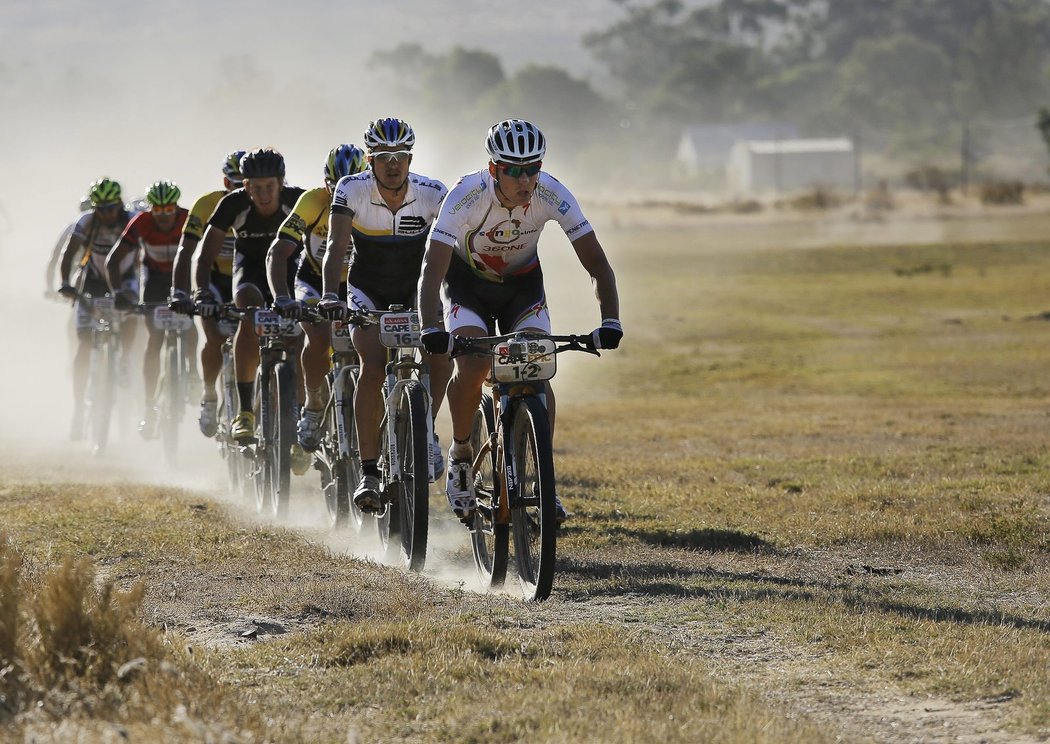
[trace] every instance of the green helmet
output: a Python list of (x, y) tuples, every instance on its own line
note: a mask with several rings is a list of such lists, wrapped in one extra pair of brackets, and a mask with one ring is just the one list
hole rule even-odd
[(177, 204), (181, 194), (179, 187), (174, 182), (162, 180), (153, 183), (148, 189), (146, 195), (146, 199), (152, 206), (160, 206)]
[(91, 186), (88, 194), (92, 207), (96, 207), (117, 202), (122, 202), (122, 193), (120, 184), (106, 177), (102, 177), (94, 182)]

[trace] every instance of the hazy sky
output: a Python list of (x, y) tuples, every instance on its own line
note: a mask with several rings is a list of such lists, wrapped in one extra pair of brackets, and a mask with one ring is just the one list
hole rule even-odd
[[(601, 72), (579, 42), (585, 32), (610, 25), (622, 11), (613, 0), (540, 0), (505, 8), (480, 0), (445, 2), (411, 0), (371, 3), (298, 0), (294, 3), (193, 0), (169, 4), (108, 0), (74, 5), (56, 0), (5, 0), (0, 11), (0, 103), (7, 113), (0, 125), (0, 156), (7, 166), (32, 177), (44, 175), (55, 198), (73, 205), (91, 180), (105, 173), (122, 181), (131, 193), (160, 177), (172, 177), (192, 193), (218, 186), (217, 165), (225, 151), (268, 144), (280, 148), (288, 160), (290, 180), (305, 186), (317, 182), (321, 160), (329, 148), (343, 141), (357, 142), (368, 119), (398, 113), (391, 93), (372, 81), (364, 62), (373, 51), (415, 41), (437, 53), (459, 46), (484, 49), (500, 56), (508, 75), (526, 63), (555, 64), (592, 81)], [(253, 110), (233, 110), (223, 101), (231, 85), (258, 93)], [(420, 141), (416, 167), (426, 173), (427, 140), (424, 122), (414, 122)], [(10, 181), (0, 185), (0, 201), (10, 211)], [(57, 185), (52, 177), (59, 162), (63, 176)]]

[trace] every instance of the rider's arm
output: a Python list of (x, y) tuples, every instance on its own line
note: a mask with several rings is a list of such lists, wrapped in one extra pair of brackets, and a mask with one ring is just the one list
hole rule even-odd
[(210, 287), (211, 268), (222, 249), (226, 234), (226, 231), (210, 224), (206, 229), (202, 243), (193, 268), (196, 289), (206, 289)]
[(323, 284), (323, 293), (338, 293), (342, 281), (345, 258), (351, 239), (353, 220), (353, 213), (332, 211), (329, 218), (329, 231), (325, 253), (322, 266)]
[(56, 242), (46, 269), (45, 280), (45, 292), (49, 294), (55, 292), (54, 281), (64, 249), (72, 232), (72, 225), (66, 228), (60, 237)]
[(105, 260), (106, 278), (108, 284), (111, 292), (118, 292), (121, 286), (121, 272), (120, 268), (122, 263), (134, 246), (127, 238), (121, 237), (109, 252)]
[(419, 307), (421, 327), (425, 329), (441, 327), (442, 313), (440, 299), (440, 288), (448, 270), (453, 253), (453, 247), (447, 243), (430, 237), (423, 260), (418, 287), (417, 307)]
[(592, 278), (600, 308), (603, 321), (607, 319), (619, 319), (618, 295), (614, 273), (603, 249), (593, 230), (571, 242), (580, 262)]
[(291, 297), (294, 293), (290, 291), (287, 276), (288, 261), (298, 248), (294, 241), (279, 236), (271, 243), (266, 256), (267, 277), (271, 293), (274, 298), (284, 296)]
[(190, 292), (193, 261), (193, 254), (200, 241), (195, 236), (183, 233), (174, 261), (172, 273), (172, 295), (176, 289), (186, 293)]
[(74, 258), (84, 245), (84, 238), (75, 233), (71, 233), (62, 250), (59, 265), (60, 284), (64, 285), (68, 285), (70, 280), (70, 275), (72, 268), (72, 263)]

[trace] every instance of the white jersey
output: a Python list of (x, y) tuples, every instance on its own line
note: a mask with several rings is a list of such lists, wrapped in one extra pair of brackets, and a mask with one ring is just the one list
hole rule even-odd
[[(83, 241), (88, 260), (87, 265), (101, 277), (106, 277), (105, 261), (108, 254), (120, 237), (127, 224), (127, 219), (118, 219), (117, 223), (112, 226), (105, 226), (100, 222), (94, 227), (94, 212), (87, 212), (78, 219), (73, 229), (73, 235)], [(135, 256), (126, 257), (120, 267), (121, 273), (126, 272), (135, 261)]]
[(382, 198), (371, 170), (362, 172), (340, 178), (332, 196), (331, 213), (352, 216), (353, 255), (348, 278), (350, 284), (367, 291), (382, 286), (397, 294), (412, 293), (418, 280), (427, 235), (448, 190), (440, 181), (413, 173), (408, 174), (404, 203), (393, 212)]
[(526, 273), (539, 266), (538, 243), (541, 231), (547, 222), (553, 220), (559, 224), (570, 241), (594, 231), (571, 192), (553, 176), (541, 170), (531, 199), (525, 206), (508, 209), (499, 202), (495, 192), (495, 180), (486, 169), (466, 175), (451, 189), (431, 230), (430, 237), (453, 246), (455, 254), (470, 266), (475, 273), (488, 281), (501, 282), (507, 276)]

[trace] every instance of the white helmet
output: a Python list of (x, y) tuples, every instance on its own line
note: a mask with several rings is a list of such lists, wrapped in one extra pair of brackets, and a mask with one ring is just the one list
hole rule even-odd
[(499, 122), (490, 128), (486, 142), (486, 148), (493, 162), (517, 164), (529, 164), (541, 161), (545, 153), (545, 137), (532, 123), (518, 119), (512, 119)]

